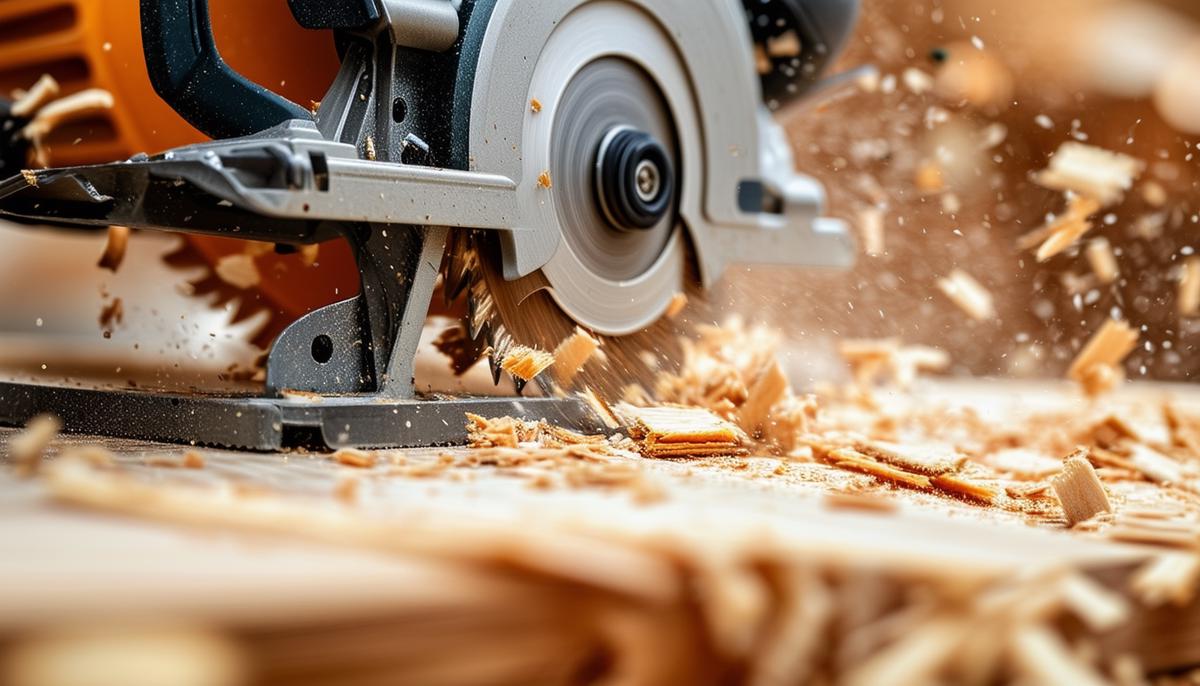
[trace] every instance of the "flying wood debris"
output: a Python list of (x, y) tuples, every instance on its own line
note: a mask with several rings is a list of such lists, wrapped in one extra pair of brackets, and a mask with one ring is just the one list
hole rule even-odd
[(838, 352), (850, 366), (854, 380), (861, 387), (866, 388), (882, 381), (889, 381), (901, 388), (909, 388), (922, 371), (940, 371), (949, 366), (950, 358), (944, 351), (932, 347), (916, 345), (905, 346), (897, 339), (854, 339), (839, 341)]
[(502, 360), (500, 366), (503, 370), (522, 380), (527, 382), (532, 380), (556, 362), (554, 355), (548, 352), (524, 346), (518, 345), (509, 349)]
[(597, 339), (581, 328), (576, 327), (575, 331), (558, 345), (552, 354), (553, 360), (552, 372), (557, 383), (564, 388), (568, 387), (582, 368), (592, 357), (599, 348), (600, 343)]
[(1183, 263), (1178, 287), (1177, 302), (1177, 312), (1184, 317), (1194, 317), (1200, 313), (1200, 256), (1189, 256)]
[(9, 458), (13, 463), (17, 475), (23, 477), (31, 476), (38, 471), (44, 453), (57, 436), (62, 427), (61, 421), (53, 415), (39, 415), (30, 420), (23, 431), (10, 439), (7, 446)]
[(1066, 458), (1062, 472), (1051, 478), (1051, 484), (1061, 504), (1069, 526), (1073, 526), (1102, 512), (1113, 512), (1105, 489), (1088, 459), (1087, 449), (1077, 451)]
[(1085, 252), (1088, 261), (1093, 273), (1101, 284), (1106, 285), (1114, 283), (1120, 275), (1119, 266), (1109, 241), (1102, 237), (1093, 239), (1089, 242)]
[(1093, 336), (1076, 357), (1068, 369), (1068, 378), (1080, 383), (1087, 395), (1096, 395), (1109, 391), (1118, 384), (1123, 377), (1123, 373), (1118, 365), (1137, 345), (1138, 333), (1125, 322), (1109, 319)]
[(1082, 196), (1093, 198), (1104, 207), (1121, 201), (1125, 192), (1131, 189), (1134, 181), (1144, 169), (1144, 163), (1137, 159), (1126, 155), (1072, 141), (1063, 143), (1050, 160), (1048, 168), (1034, 175), (1034, 181), (1048, 189), (1074, 192)]
[(949, 276), (938, 280), (938, 288), (961, 309), (971, 317), (978, 321), (988, 320), (994, 318), (996, 314), (993, 298), (990, 292), (969, 274), (961, 269), (954, 269)]
[(105, 248), (97, 265), (101, 268), (107, 269), (115, 273), (125, 258), (130, 231), (127, 226), (108, 226)]
[(372, 453), (360, 450), (349, 448), (343, 448), (336, 451), (332, 457), (334, 461), (341, 465), (350, 467), (361, 468), (373, 468), (377, 463), (378, 459), (376, 455)]
[(1018, 248), (1025, 250), (1037, 246), (1036, 257), (1039, 262), (1044, 262), (1070, 247), (1094, 227), (1088, 218), (1100, 210), (1100, 203), (1091, 197), (1075, 195), (1068, 197), (1066, 210), (1059, 216), (1042, 227), (1022, 236), (1017, 242)]

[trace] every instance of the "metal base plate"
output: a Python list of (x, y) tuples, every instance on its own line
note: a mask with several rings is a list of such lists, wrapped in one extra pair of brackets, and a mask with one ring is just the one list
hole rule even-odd
[(65, 431), (166, 442), (271, 452), (290, 447), (340, 448), (345, 447), (381, 448), (461, 445), (466, 442), (465, 412), (488, 417), (510, 416), (527, 420), (543, 420), (584, 431), (600, 431), (601, 422), (584, 402), (574, 398), (438, 398), (395, 401), (371, 396), (330, 396), (308, 399), (160, 394), (140, 391), (108, 390), (0, 382), (0, 425), (21, 426), (38, 414), (53, 414), (62, 420)]

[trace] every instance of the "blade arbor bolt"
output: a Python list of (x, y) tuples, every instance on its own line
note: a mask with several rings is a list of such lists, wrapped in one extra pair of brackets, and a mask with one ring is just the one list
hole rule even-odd
[(597, 149), (595, 171), (597, 200), (605, 215), (614, 227), (624, 230), (644, 230), (655, 226), (672, 210), (674, 197), (674, 176), (671, 162), (662, 144), (649, 134), (627, 127), (614, 127), (605, 134)]

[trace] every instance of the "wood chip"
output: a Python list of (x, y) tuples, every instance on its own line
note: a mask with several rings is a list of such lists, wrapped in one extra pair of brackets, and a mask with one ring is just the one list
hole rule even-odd
[(1176, 304), (1178, 313), (1184, 317), (1193, 317), (1200, 313), (1200, 256), (1191, 256), (1184, 260), (1178, 285), (1177, 300)]
[(248, 289), (257, 286), (261, 281), (261, 276), (253, 257), (243, 253), (236, 253), (223, 256), (217, 260), (214, 269), (215, 274), (224, 282), (238, 289)]
[(993, 298), (990, 292), (969, 274), (961, 269), (954, 269), (949, 276), (938, 280), (937, 285), (942, 292), (962, 310), (972, 318), (978, 321), (993, 319), (996, 315)]
[(1086, 256), (1093, 273), (1101, 284), (1106, 285), (1112, 284), (1119, 278), (1120, 272), (1118, 263), (1108, 240), (1102, 237), (1093, 239), (1089, 242), (1085, 251)]
[(943, 491), (987, 504), (992, 504), (1000, 493), (998, 489), (982, 482), (966, 479), (953, 474), (942, 474), (931, 478), (932, 484)]
[(130, 230), (127, 226), (108, 226), (106, 245), (98, 263), (99, 267), (110, 270), (115, 273), (122, 263), (126, 253)]
[(1130, 618), (1131, 610), (1126, 600), (1121, 596), (1106, 589), (1090, 578), (1077, 573), (1069, 573), (1058, 583), (1064, 604), (1093, 632), (1100, 633), (1109, 631), (1123, 624)]
[(557, 383), (564, 388), (568, 387), (583, 367), (600, 347), (600, 343), (597, 339), (581, 328), (576, 327), (575, 331), (558, 345), (552, 354), (553, 360), (552, 373)]
[(967, 458), (948, 445), (932, 443), (908, 443), (902, 444), (883, 441), (860, 441), (854, 447), (857, 451), (886, 463), (899, 467), (907, 471), (934, 476), (956, 471), (966, 462)]
[(898, 510), (898, 504), (894, 499), (868, 493), (845, 491), (828, 491), (823, 498), (823, 504), (832, 509), (846, 509), (885, 513), (890, 513)]
[(618, 429), (621, 425), (621, 421), (616, 415), (611, 405), (592, 389), (589, 387), (580, 392), (579, 395), (589, 406), (605, 425), (609, 429)]
[(544, 170), (537, 176), (537, 185), (543, 189), (552, 189), (552, 178), (549, 170)]
[(1106, 686), (1107, 682), (1089, 666), (1075, 657), (1068, 646), (1058, 634), (1041, 625), (1025, 625), (1013, 630), (1010, 646), (1015, 664), (1022, 674), (1028, 677), (1033, 684), (1070, 684), (1074, 686)]
[(917, 488), (927, 489), (932, 486), (930, 478), (924, 475), (912, 473), (880, 462), (869, 456), (849, 448), (838, 448), (827, 451), (814, 451), (820, 459), (837, 467), (870, 475), (882, 480)]
[(520, 345), (516, 345), (508, 350), (501, 361), (501, 368), (516, 377), (527, 382), (532, 380), (552, 365), (555, 361), (555, 356), (548, 352)]
[(885, 214), (882, 209), (873, 206), (861, 209), (857, 215), (857, 224), (861, 237), (864, 252), (868, 255), (873, 256), (883, 255), (886, 249), (885, 242)]
[(115, 297), (112, 301), (103, 306), (98, 318), (98, 322), (101, 327), (107, 334), (111, 335), (111, 331), (114, 326), (122, 323), (124, 319), (124, 313), (123, 300)]
[(1200, 554), (1194, 553), (1172, 552), (1158, 555), (1135, 572), (1130, 581), (1131, 589), (1143, 603), (1150, 607), (1157, 607), (1169, 602), (1181, 607), (1190, 604), (1195, 597), (1200, 578)]
[(360, 450), (349, 448), (343, 448), (336, 451), (332, 456), (334, 461), (344, 466), (359, 468), (373, 468), (377, 463), (377, 456), (372, 453)]
[(746, 399), (738, 410), (736, 420), (743, 431), (754, 437), (762, 437), (768, 424), (772, 409), (790, 394), (790, 384), (778, 360), (773, 359), (764, 366), (755, 377), (748, 389)]
[(785, 58), (798, 57), (801, 53), (802, 47), (801, 42), (795, 30), (788, 30), (785, 33), (767, 38), (765, 49), (767, 55), (773, 58)]
[(530, 101), (530, 108), (532, 112), (536, 114), (542, 112), (543, 106), (540, 100), (536, 98), (532, 98)]
[(669, 407), (635, 407), (623, 403), (618, 409), (618, 414), (626, 418), (629, 428), (630, 436), (639, 442), (639, 450), (645, 457), (675, 457), (737, 454), (744, 452), (741, 448), (744, 436), (737, 427), (708, 410), (701, 408)]
[(189, 469), (202, 469), (206, 467), (206, 461), (203, 455), (195, 451), (187, 451), (183, 457), (182, 466)]
[(1062, 506), (1069, 526), (1073, 526), (1100, 513), (1113, 511), (1106, 492), (1092, 465), (1087, 458), (1087, 449), (1082, 449), (1065, 458), (1062, 472), (1049, 480)]
[(1103, 383), (1097, 384), (1120, 370), (1116, 367), (1137, 345), (1139, 333), (1125, 322), (1109, 319), (1092, 337), (1076, 357), (1068, 369), (1068, 378), (1079, 382), (1090, 396), (1109, 390)]
[(314, 266), (317, 262), (320, 251), (320, 244), (315, 244), (300, 245), (297, 249), (301, 261), (304, 266), (309, 267)]
[(1145, 475), (1151, 481), (1161, 484), (1177, 484), (1183, 481), (1184, 477), (1181, 465), (1171, 458), (1147, 446), (1140, 444), (1132, 444), (1128, 446), (1130, 451), (1129, 460), (1135, 469)]
[(1094, 227), (1088, 218), (1100, 210), (1100, 203), (1092, 198), (1084, 196), (1074, 196), (1068, 200), (1068, 207), (1065, 213), (1048, 224), (1037, 232), (1039, 236), (1044, 235), (1044, 239), (1037, 248), (1036, 255), (1037, 262), (1045, 262), (1071, 247)]
[(30, 119), (44, 106), (60, 94), (61, 88), (58, 82), (49, 74), (43, 74), (33, 86), (12, 103), (9, 110), (14, 117), (24, 119)]
[(38, 187), (38, 178), (35, 171), (27, 169), (22, 169), (20, 173), (28, 186), (34, 187)]
[(27, 422), (23, 431), (11, 437), (7, 445), (9, 458), (14, 466), (15, 473), (20, 477), (33, 476), (39, 469), (44, 453), (62, 429), (62, 422), (53, 415), (45, 414), (34, 417)]
[(103, 89), (93, 88), (77, 92), (49, 103), (39, 108), (29, 124), (23, 129), (22, 134), (31, 141), (39, 141), (54, 129), (68, 121), (79, 119), (110, 110), (114, 105), (114, 99), (111, 93)]
[(369, 135), (365, 138), (364, 149), (365, 158), (370, 161), (375, 161), (377, 158), (377, 152), (373, 136)]
[(664, 314), (667, 319), (676, 319), (684, 310), (688, 303), (688, 296), (682, 292), (674, 294)]
[(1080, 195), (1092, 197), (1105, 206), (1119, 202), (1146, 166), (1141, 161), (1126, 155), (1071, 141), (1062, 144), (1051, 159), (1048, 168), (1034, 175), (1035, 182), (1049, 189), (1074, 192)]

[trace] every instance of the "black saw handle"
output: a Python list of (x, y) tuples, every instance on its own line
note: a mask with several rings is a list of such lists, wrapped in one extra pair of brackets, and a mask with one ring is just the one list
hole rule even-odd
[(313, 116), (308, 110), (251, 81), (231, 68), (219, 55), (213, 36), (207, 0), (140, 0), (141, 26), (145, 60), (152, 85), (159, 96), (187, 121), (208, 136), (218, 139), (249, 135), (293, 119), (313, 120)]

